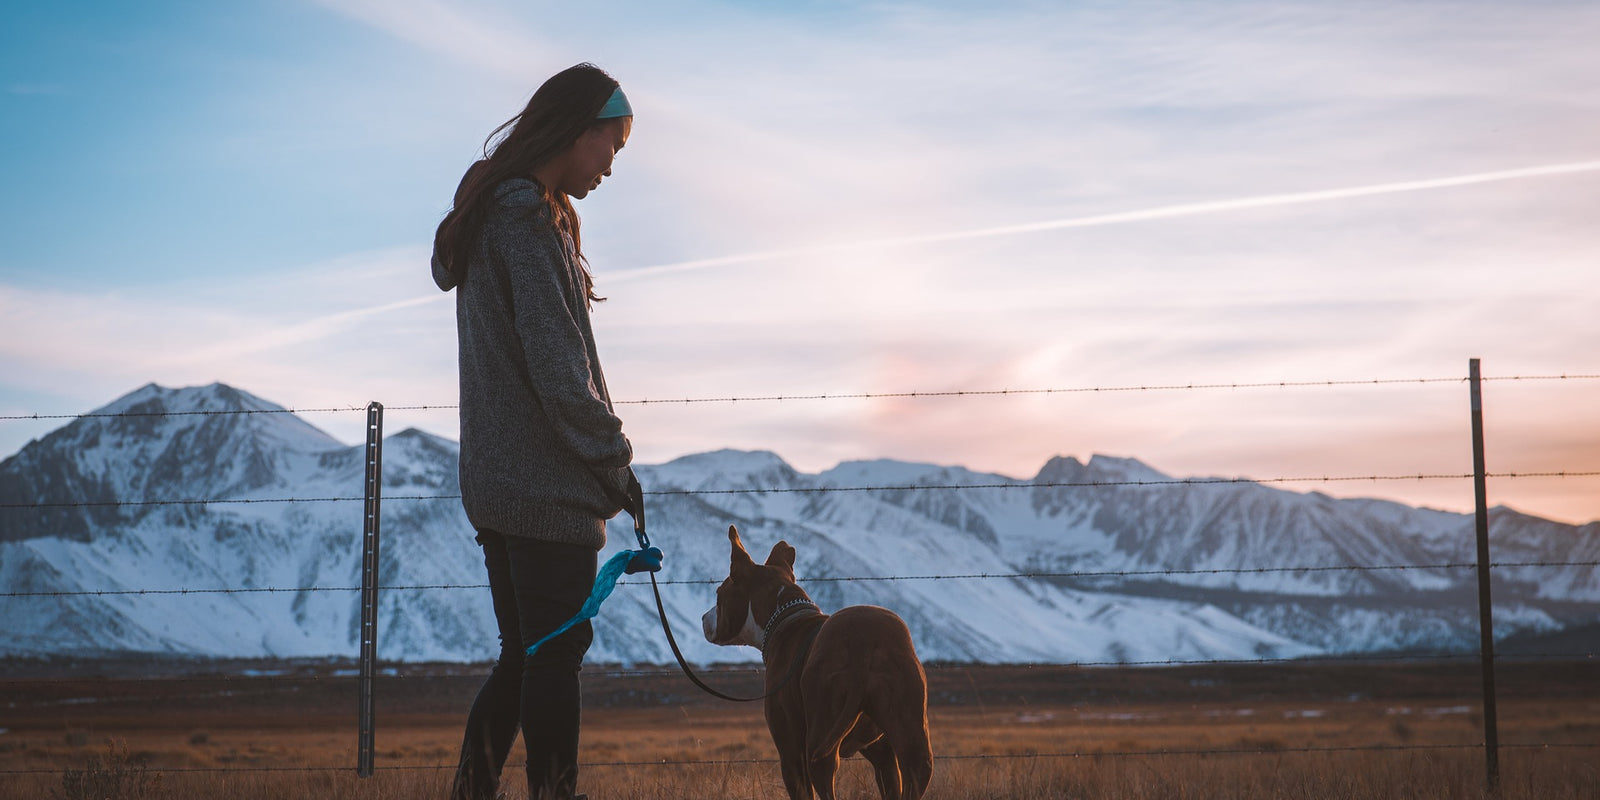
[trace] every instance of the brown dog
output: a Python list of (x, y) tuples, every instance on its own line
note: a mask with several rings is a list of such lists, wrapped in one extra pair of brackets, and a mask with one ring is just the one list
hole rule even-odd
[(791, 800), (811, 800), (813, 789), (821, 800), (835, 800), (834, 781), (840, 758), (859, 752), (872, 764), (884, 800), (918, 800), (927, 789), (933, 768), (926, 713), (927, 681), (906, 625), (894, 612), (875, 606), (850, 606), (830, 615), (823, 613), (794, 581), (795, 549), (782, 540), (774, 546), (764, 565), (756, 564), (742, 545), (736, 528), (730, 526), (731, 564), (729, 577), (717, 588), (717, 604), (702, 617), (706, 639), (718, 645), (749, 645), (761, 648), (766, 669), (766, 689), (765, 716), (780, 757), (782, 773)]

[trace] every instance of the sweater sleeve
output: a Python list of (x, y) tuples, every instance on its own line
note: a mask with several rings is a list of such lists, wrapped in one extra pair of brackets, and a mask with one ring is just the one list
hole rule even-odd
[(535, 235), (507, 241), (502, 253), (509, 276), (509, 285), (517, 335), (521, 340), (534, 393), (561, 442), (593, 470), (614, 471), (628, 466), (632, 459), (631, 445), (621, 431), (622, 423), (612, 411), (600, 378), (599, 364), (593, 363), (588, 327), (581, 308), (575, 308), (569, 266), (556, 233), (547, 226), (538, 225)]

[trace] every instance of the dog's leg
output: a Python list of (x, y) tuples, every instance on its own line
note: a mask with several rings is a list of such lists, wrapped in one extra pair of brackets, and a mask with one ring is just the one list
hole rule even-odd
[(897, 754), (896, 759), (900, 766), (903, 783), (899, 800), (920, 800), (931, 781), (932, 763), (931, 749), (924, 734), (919, 743), (912, 743), (905, 755)]
[(834, 782), (839, 763), (842, 743), (861, 720), (859, 694), (851, 688), (843, 688), (830, 693), (815, 693), (808, 697), (809, 704), (805, 710), (806, 724), (805, 750), (809, 755), (811, 785), (821, 800), (834, 800)]
[(897, 697), (889, 698), (880, 693), (869, 697), (867, 716), (875, 721), (885, 734), (876, 745), (886, 744), (892, 749), (901, 784), (899, 793), (893, 800), (919, 800), (925, 792), (931, 779), (932, 757), (927, 722), (925, 685), (913, 684), (901, 687)]
[(884, 737), (862, 748), (861, 754), (872, 764), (882, 800), (898, 800), (901, 796), (901, 779), (895, 755), (892, 748)]
[(766, 706), (766, 718), (769, 730), (779, 754), (781, 771), (790, 800), (813, 800), (812, 784), (808, 769), (803, 721), (792, 719), (783, 710), (781, 705), (769, 699)]
[(823, 694), (815, 693), (807, 698), (809, 703), (804, 712), (806, 718), (804, 752), (808, 754), (811, 784), (821, 800), (834, 800), (834, 782), (839, 762), (841, 744), (860, 718), (859, 700), (847, 689), (845, 693)]
[(919, 800), (926, 790), (931, 779), (932, 767), (932, 755), (925, 720), (920, 725), (908, 724), (885, 725), (885, 739), (893, 750), (902, 784), (897, 800)]
[(786, 788), (791, 800), (813, 800), (813, 795), (807, 762), (797, 754), (781, 754), (780, 759), (780, 765)]
[(813, 754), (809, 764), (809, 773), (811, 782), (819, 800), (835, 800), (835, 779), (840, 761), (838, 750), (834, 749), (821, 754)]

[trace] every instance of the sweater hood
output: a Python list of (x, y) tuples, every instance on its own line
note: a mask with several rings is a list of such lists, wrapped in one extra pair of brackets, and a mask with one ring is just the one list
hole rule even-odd
[(446, 268), (439, 255), (438, 244), (436, 240), (431, 260), (431, 266), (432, 274), (436, 284), (443, 291), (448, 292), (457, 286), (456, 277)]
[(543, 188), (535, 181), (525, 178), (510, 178), (500, 183), (494, 190), (494, 196), (499, 205), (509, 208), (535, 208), (543, 206), (545, 202)]
[[(495, 201), (502, 207), (511, 208), (543, 208), (545, 201), (542, 187), (536, 182), (525, 178), (511, 178), (500, 183), (494, 190)], [(442, 291), (448, 292), (458, 286), (457, 278), (445, 266), (440, 256), (439, 244), (436, 238), (431, 260), (432, 274), (436, 284)]]

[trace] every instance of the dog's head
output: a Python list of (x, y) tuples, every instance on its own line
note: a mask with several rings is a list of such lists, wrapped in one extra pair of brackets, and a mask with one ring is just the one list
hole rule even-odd
[(777, 609), (780, 594), (790, 593), (800, 598), (805, 595), (795, 584), (793, 568), (797, 551), (782, 540), (774, 545), (764, 564), (755, 563), (744, 547), (734, 526), (730, 526), (728, 533), (731, 546), (730, 574), (718, 588), (716, 605), (703, 616), (702, 623), (706, 639), (714, 644), (762, 646), (762, 625)]

